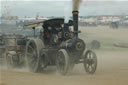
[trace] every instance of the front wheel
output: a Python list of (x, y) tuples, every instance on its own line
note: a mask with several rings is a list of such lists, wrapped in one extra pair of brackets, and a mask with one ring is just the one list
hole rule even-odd
[(95, 53), (93, 51), (89, 50), (85, 53), (84, 58), (84, 67), (86, 72), (91, 74), (95, 73), (97, 66), (97, 57)]
[(70, 59), (68, 54), (66, 50), (62, 49), (58, 52), (56, 59), (56, 62), (57, 70), (60, 74), (65, 75), (68, 73), (70, 66)]

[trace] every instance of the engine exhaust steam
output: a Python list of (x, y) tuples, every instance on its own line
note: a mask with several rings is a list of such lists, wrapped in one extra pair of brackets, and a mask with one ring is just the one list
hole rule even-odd
[(72, 0), (73, 4), (73, 11), (78, 11), (80, 6), (80, 2), (81, 4), (82, 0)]

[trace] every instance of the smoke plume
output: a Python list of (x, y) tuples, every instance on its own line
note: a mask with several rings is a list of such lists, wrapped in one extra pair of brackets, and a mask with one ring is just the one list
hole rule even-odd
[(75, 11), (79, 10), (80, 2), (81, 4), (82, 0), (72, 0), (73, 4), (73, 10), (77, 10)]
[(64, 15), (65, 19), (65, 23), (68, 23), (70, 19), (70, 17), (72, 14), (71, 15), (72, 7), (72, 2), (68, 2), (70, 1), (66, 2), (65, 2)]

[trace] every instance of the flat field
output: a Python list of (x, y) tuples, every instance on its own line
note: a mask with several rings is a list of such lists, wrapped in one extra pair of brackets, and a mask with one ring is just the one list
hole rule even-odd
[(92, 41), (93, 40), (97, 40), (101, 43), (101, 47), (99, 50), (95, 50), (98, 60), (98, 65), (96, 73), (92, 75), (87, 74), (84, 69), (83, 66), (83, 64), (79, 64), (75, 66), (72, 72), (68, 76), (64, 76), (57, 74), (54, 67), (52, 67), (46, 70), (45, 72), (41, 73), (35, 73), (27, 72), (23, 69), (17, 69), (9, 70), (1, 66), (0, 73), (0, 85), (128, 85), (128, 48), (124, 48), (114, 47), (113, 44), (118, 43), (127, 44), (128, 42), (128, 28), (110, 29), (109, 27), (105, 26), (99, 26), (97, 27), (80, 27), (81, 32), (82, 32), (79, 37), (83, 39), (84, 39), (84, 41), (88, 43)]

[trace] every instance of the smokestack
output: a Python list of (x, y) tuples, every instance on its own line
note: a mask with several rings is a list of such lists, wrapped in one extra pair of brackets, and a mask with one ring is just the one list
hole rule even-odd
[(78, 35), (78, 16), (79, 12), (75, 10), (71, 13), (73, 13), (73, 21), (74, 31), (75, 33), (74, 34), (77, 39)]
[(79, 12), (78, 12), (80, 4), (82, 1), (83, 0), (72, 0), (73, 4), (73, 13), (72, 11), (73, 15), (73, 23), (75, 34), (76, 39), (78, 36), (78, 16)]

